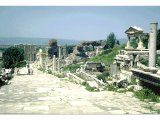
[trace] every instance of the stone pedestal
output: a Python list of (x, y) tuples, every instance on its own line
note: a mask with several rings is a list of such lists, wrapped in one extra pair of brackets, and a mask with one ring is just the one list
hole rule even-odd
[(137, 49), (140, 50), (146, 49), (145, 48), (145, 46), (144, 48), (143, 43), (140, 37), (139, 36), (139, 41)]
[(125, 49), (133, 49), (133, 48), (130, 44), (130, 37), (128, 35), (128, 39), (127, 46), (126, 45)]

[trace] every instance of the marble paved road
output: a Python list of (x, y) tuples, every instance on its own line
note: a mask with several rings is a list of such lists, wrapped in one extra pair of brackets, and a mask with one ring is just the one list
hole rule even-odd
[(105, 114), (146, 114), (151, 113), (150, 110), (146, 109), (147, 104), (142, 102), (135, 98), (131, 92), (123, 93), (117, 93), (109, 91), (93, 92), (86, 91), (84, 87), (80, 85), (72, 83), (63, 79), (60, 79), (51, 75), (43, 73), (39, 71), (34, 70), (34, 75), (22, 75), (16, 76), (11, 80), (11, 84), (4, 86), (0, 88), (0, 114), (63, 114), (94, 114), (98, 115)]

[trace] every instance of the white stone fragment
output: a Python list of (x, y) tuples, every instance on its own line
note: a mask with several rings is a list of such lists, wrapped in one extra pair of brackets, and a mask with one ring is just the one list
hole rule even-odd
[(98, 84), (94, 81), (87, 81), (87, 82), (91, 88), (92, 87), (98, 88)]

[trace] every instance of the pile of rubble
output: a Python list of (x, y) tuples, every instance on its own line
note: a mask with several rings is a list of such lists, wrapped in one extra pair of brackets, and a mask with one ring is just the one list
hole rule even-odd
[(0, 75), (0, 86), (8, 84), (10, 84), (9, 80), (10, 80), (12, 76), (11, 71), (11, 69), (5, 69), (3, 68), (1, 72), (2, 72)]

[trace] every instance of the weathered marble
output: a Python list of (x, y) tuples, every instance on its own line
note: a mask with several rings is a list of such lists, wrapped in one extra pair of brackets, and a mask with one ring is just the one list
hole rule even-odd
[(11, 81), (10, 85), (3, 86), (0, 90), (0, 114), (94, 114), (98, 115), (107, 114), (141, 114), (145, 113), (150, 114), (154, 113), (145, 108), (148, 104), (140, 101), (136, 98), (130, 92), (124, 93), (116, 93), (111, 91), (91, 92), (87, 91), (84, 86), (77, 84), (64, 80), (60, 80), (60, 79), (49, 74), (45, 74), (40, 71), (34, 70), (34, 75), (15, 76)]

